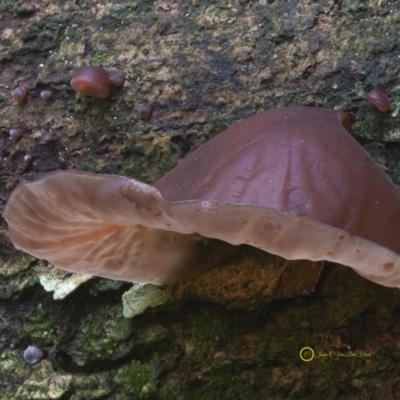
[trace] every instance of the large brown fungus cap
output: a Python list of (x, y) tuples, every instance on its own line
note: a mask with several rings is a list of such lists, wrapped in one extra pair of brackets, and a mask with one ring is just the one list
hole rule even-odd
[(14, 245), (37, 257), (46, 259), (63, 269), (124, 280), (174, 283), (187, 279), (213, 264), (238, 244), (245, 243), (289, 259), (329, 260), (352, 267), (363, 276), (382, 285), (400, 287), (400, 195), (396, 188), (357, 142), (346, 131), (350, 124), (346, 113), (314, 108), (282, 108), (261, 113), (236, 124), (199, 148), (152, 186), (130, 179), (117, 176), (70, 172), (54, 172), (34, 182), (20, 185), (11, 195), (4, 212)]
[(111, 85), (109, 74), (105, 69), (101, 67), (91, 66), (86, 66), (78, 69), (71, 80), (71, 85), (75, 91), (83, 94), (89, 96), (97, 98), (108, 98), (110, 93), (110, 83)]

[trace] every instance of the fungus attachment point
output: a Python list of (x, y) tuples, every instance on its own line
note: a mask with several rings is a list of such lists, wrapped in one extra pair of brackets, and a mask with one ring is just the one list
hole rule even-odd
[(108, 98), (110, 93), (110, 80), (109, 73), (102, 67), (87, 66), (78, 69), (75, 73), (71, 81), (71, 85), (75, 91), (83, 94), (89, 96), (99, 98)]
[(378, 86), (369, 91), (366, 96), (367, 100), (382, 112), (387, 112), (390, 108), (390, 101), (386, 89)]
[(347, 131), (349, 122), (344, 113), (332, 110), (299, 107), (270, 110), (241, 121), (201, 146), (152, 186), (125, 177), (64, 171), (51, 173), (36, 181), (19, 185), (11, 194), (3, 213), (9, 226), (10, 236), (15, 246), (39, 258), (43, 258), (65, 270), (136, 282), (176, 283), (189, 279), (235, 250), (237, 245), (247, 244), (288, 259), (328, 260), (349, 266), (366, 278), (385, 286), (400, 287), (400, 193), (361, 146)]

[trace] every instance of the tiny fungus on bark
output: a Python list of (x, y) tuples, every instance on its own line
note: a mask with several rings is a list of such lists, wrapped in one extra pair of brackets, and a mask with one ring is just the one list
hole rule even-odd
[(22, 103), (25, 99), (27, 95), (28, 91), (28, 89), (24, 84), (20, 84), (12, 90), (11, 95), (13, 99), (19, 103)]
[(139, 106), (138, 111), (139, 117), (144, 120), (146, 120), (150, 118), (152, 114), (153, 110), (153, 106), (150, 104), (144, 104)]
[(20, 140), (21, 139), (23, 134), (22, 129), (18, 128), (12, 128), (11, 130), (10, 128), (9, 134), (10, 138), (16, 141)]
[(26, 154), (24, 157), (24, 162), (28, 164), (29, 164), (33, 161), (33, 157), (29, 154)]
[(52, 92), (49, 90), (43, 90), (42, 92), (41, 90), (40, 96), (42, 99), (42, 100), (46, 101), (50, 100), (50, 99), (52, 96)]
[(24, 351), (23, 356), (24, 360), (28, 363), (32, 365), (37, 363), (43, 359), (44, 355), (43, 351), (35, 346), (28, 346)]
[(116, 72), (109, 75), (111, 84), (118, 87), (122, 87), (124, 84), (126, 77), (124, 73), (120, 72)]
[(75, 73), (71, 81), (71, 85), (75, 91), (83, 94), (89, 96), (99, 98), (108, 98), (110, 93), (110, 77), (108, 71), (101, 67), (90, 66), (86, 66), (78, 69)]
[(400, 287), (400, 195), (397, 189), (362, 147), (348, 132), (351, 120), (344, 112), (325, 109), (297, 107), (269, 110), (239, 122), (198, 148), (152, 186), (120, 176), (68, 171), (53, 172), (33, 182), (20, 184), (11, 194), (3, 214), (9, 226), (10, 236), (15, 246), (39, 258), (43, 258), (65, 270), (136, 282), (177, 283), (188, 279), (214, 264), (241, 244), (247, 244), (288, 259), (328, 260), (349, 266), (366, 278), (385, 286)]
[(384, 112), (388, 111), (390, 108), (390, 102), (388, 94), (385, 88), (384, 87), (380, 87), (378, 86), (369, 91), (366, 96), (367, 101), (368, 101), (381, 111)]

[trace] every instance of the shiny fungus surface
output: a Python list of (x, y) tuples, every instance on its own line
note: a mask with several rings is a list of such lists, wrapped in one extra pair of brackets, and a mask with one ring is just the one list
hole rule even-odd
[(388, 111), (390, 108), (390, 102), (388, 94), (385, 88), (379, 86), (372, 89), (372, 90), (367, 93), (366, 97), (368, 101), (381, 111), (384, 112)]
[(345, 113), (328, 109), (298, 107), (269, 110), (239, 122), (198, 148), (152, 186), (126, 177), (69, 171), (53, 172), (36, 181), (19, 185), (11, 194), (3, 214), (8, 224), (11, 238), (15, 246), (39, 258), (43, 258), (65, 270), (136, 282), (177, 283), (188, 279), (214, 264), (241, 244), (247, 244), (288, 259), (328, 260), (348, 266), (366, 278), (386, 286), (400, 287), (400, 195), (397, 189), (362, 147), (345, 129), (350, 123)]
[(90, 66), (86, 66), (78, 69), (75, 73), (71, 81), (71, 85), (75, 91), (88, 96), (99, 98), (108, 98), (110, 93), (110, 79), (108, 71), (101, 67)]

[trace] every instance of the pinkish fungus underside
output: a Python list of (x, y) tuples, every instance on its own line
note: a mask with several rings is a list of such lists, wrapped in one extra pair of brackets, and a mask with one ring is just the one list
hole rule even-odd
[(133, 179), (112, 175), (96, 175), (82, 172), (64, 171), (53, 172), (36, 181), (19, 185), (11, 194), (3, 214), (9, 226), (11, 239), (16, 247), (39, 258), (43, 258), (65, 270), (136, 282), (177, 283), (188, 279), (214, 264), (240, 244), (247, 244), (288, 259), (327, 260), (347, 265), (366, 278), (386, 286), (400, 287), (400, 193), (357, 141), (347, 131), (351, 123), (345, 113), (325, 109), (300, 107), (275, 109), (258, 114), (234, 125), (197, 149), (152, 186)]

